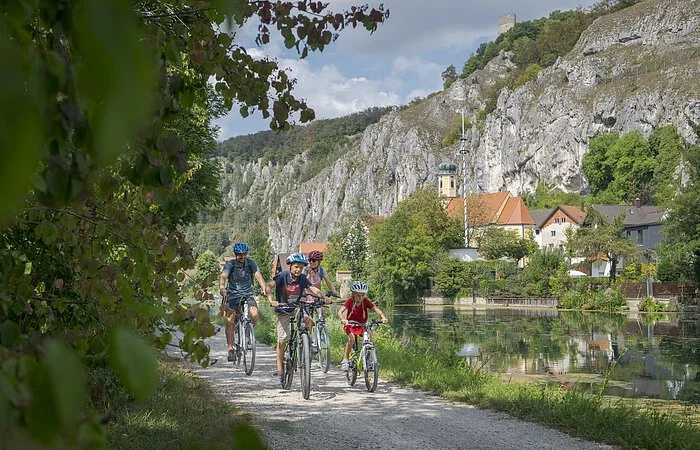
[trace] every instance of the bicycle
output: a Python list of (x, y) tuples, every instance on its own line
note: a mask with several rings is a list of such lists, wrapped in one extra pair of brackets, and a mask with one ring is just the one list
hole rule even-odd
[[(325, 319), (325, 315), (321, 313), (323, 305), (316, 307), (314, 304), (314, 310), (318, 310), (319, 313), (312, 328), (312, 334), (315, 338), (316, 350), (320, 367), (324, 373), (327, 373), (330, 367), (330, 338)], [(328, 291), (325, 297), (338, 297), (329, 292)], [(318, 297), (310, 296), (316, 298)]]
[(291, 386), (295, 370), (300, 370), (300, 379), (302, 387), (302, 395), (304, 399), (310, 398), (311, 362), (310, 335), (306, 323), (307, 317), (312, 317), (314, 309), (320, 307), (324, 304), (323, 300), (319, 299), (312, 302), (300, 301), (293, 313), (295, 318), (291, 321), (290, 328), (290, 339), (285, 343), (281, 377), (281, 384), (283, 389), (288, 390)]
[(239, 366), (242, 360), (244, 366), (245, 375), (251, 376), (254, 368), (256, 351), (256, 341), (253, 323), (249, 316), (247, 298), (242, 298), (234, 310), (235, 323), (234, 321), (234, 331), (235, 335), (234, 342), (234, 365)]
[(346, 372), (346, 378), (349, 385), (353, 387), (356, 381), (358, 372), (362, 370), (364, 374), (366, 388), (370, 393), (376, 390), (378, 378), (378, 364), (375, 347), (371, 337), (371, 332), (382, 324), (382, 320), (373, 319), (372, 322), (364, 323), (353, 321), (348, 321), (347, 324), (351, 326), (363, 327), (363, 334), (362, 347), (360, 348), (358, 342), (359, 340), (357, 335), (353, 345), (353, 349), (348, 362), (348, 369)]

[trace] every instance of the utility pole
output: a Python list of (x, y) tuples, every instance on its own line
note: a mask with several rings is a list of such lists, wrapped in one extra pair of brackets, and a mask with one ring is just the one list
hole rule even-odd
[(461, 156), (463, 181), (462, 188), (464, 211), (464, 238), (465, 248), (469, 248), (469, 227), (468, 222), (467, 199), (467, 181), (466, 158), (467, 151), (466, 146), (466, 141), (464, 119), (464, 110), (463, 107), (461, 111), (462, 131), (460, 139), (460, 148), (459, 152)]

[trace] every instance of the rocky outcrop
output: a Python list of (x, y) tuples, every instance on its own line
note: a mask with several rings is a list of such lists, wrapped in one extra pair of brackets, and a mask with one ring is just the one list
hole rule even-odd
[(599, 18), (586, 30), (571, 53), (540, 72), (535, 79), (512, 91), (503, 88), (498, 97), (495, 110), (483, 118), (476, 116), (484, 106), (486, 92), (514, 66), (505, 53), (491, 61), (486, 68), (454, 83), (450, 88), (406, 109), (391, 112), (354, 139), (342, 157), (311, 180), (301, 183), (295, 182), (295, 175), (306, 163), (303, 154), (283, 168), (258, 163), (239, 168), (241, 176), (252, 177), (253, 183), (247, 194), (231, 192), (230, 201), (257, 205), (270, 213), (268, 222), (271, 241), (278, 251), (290, 250), (305, 240), (323, 241), (332, 233), (339, 218), (357, 211), (380, 215), (391, 214), (399, 202), (419, 188), (434, 185), (437, 165), (446, 160), (459, 161), (456, 147), (441, 150), (440, 144), (453, 117), (463, 108), (473, 124), (467, 135), (469, 187), (474, 191), (489, 192), (506, 189), (514, 193), (532, 190), (541, 179), (569, 191), (585, 191), (587, 184), (580, 169), (589, 138), (601, 131), (625, 132), (638, 129), (648, 135), (657, 124), (674, 123), (687, 142), (696, 143), (698, 139), (695, 129), (700, 126), (700, 31), (700, 0), (647, 0), (617, 13)]

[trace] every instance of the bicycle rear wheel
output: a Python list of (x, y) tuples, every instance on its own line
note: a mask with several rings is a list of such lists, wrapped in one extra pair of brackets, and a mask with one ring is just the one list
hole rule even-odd
[(366, 387), (369, 392), (373, 392), (376, 390), (378, 378), (378, 364), (376, 354), (374, 349), (367, 349), (365, 353), (365, 360), (363, 364), (365, 381)]
[(308, 333), (302, 333), (301, 337), (300, 360), (301, 364), (300, 371), (300, 376), (302, 388), (302, 394), (304, 399), (308, 399), (310, 396), (310, 385), (311, 373), (310, 375), (311, 361), (309, 337)]
[(286, 343), (284, 351), (283, 371), (281, 375), (281, 380), (282, 388), (286, 390), (290, 389), (292, 383), (294, 371), (295, 362), (295, 348), (296, 344), (295, 340), (293, 341), (291, 340)]
[(245, 372), (248, 376), (252, 374), (254, 368), (256, 351), (256, 341), (253, 324), (252, 322), (247, 322), (244, 327), (243, 342), (243, 360)]
[(328, 330), (325, 324), (320, 324), (317, 328), (317, 339), (318, 353), (319, 363), (323, 373), (327, 373), (329, 369), (330, 365), (330, 344), (329, 339)]

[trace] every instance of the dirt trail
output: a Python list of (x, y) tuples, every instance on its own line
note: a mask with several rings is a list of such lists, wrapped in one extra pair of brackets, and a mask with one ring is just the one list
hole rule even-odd
[(480, 410), (467, 405), (459, 404), (380, 380), (375, 393), (368, 393), (360, 377), (354, 387), (347, 386), (343, 371), (333, 366), (327, 374), (323, 374), (315, 360), (312, 365), (312, 392), (309, 400), (303, 400), (297, 372), (290, 391), (281, 390), (278, 378), (272, 376), (275, 360), (274, 351), (266, 345), (258, 344), (255, 370), (249, 378), (244, 374), (242, 364), (238, 369), (226, 360), (225, 338), (222, 332), (210, 340), (212, 358), (218, 358), (217, 363), (205, 369), (195, 369), (200, 376), (210, 381), (218, 393), (239, 408), (250, 413), (268, 445), (272, 449), (332, 449), (343, 448), (366, 449), (457, 449), (597, 449), (610, 447), (578, 439), (552, 429), (513, 418), (504, 414)]

